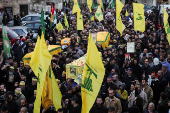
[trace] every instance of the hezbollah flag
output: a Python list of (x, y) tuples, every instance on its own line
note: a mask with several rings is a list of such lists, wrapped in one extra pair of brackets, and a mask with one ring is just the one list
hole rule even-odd
[(44, 82), (44, 86), (42, 94), (42, 104), (43, 108), (47, 110), (47, 109), (53, 105), (53, 98), (52, 85), (52, 81), (51, 72), (50, 65), (46, 74), (46, 77)]
[(44, 35), (45, 37), (45, 29), (44, 16), (43, 8), (42, 7), (41, 16), (41, 35), (43, 31)]
[(120, 13), (121, 12), (124, 5), (124, 4), (121, 3), (120, 0), (116, 0), (116, 29), (120, 32), (121, 36), (123, 31), (124, 31), (125, 27), (123, 23), (122, 22), (121, 16)]
[(44, 84), (46, 73), (51, 62), (52, 57), (49, 52), (47, 48), (47, 45), (44, 38), (44, 34), (42, 33), (41, 37), (41, 41), (39, 36), (33, 53), (33, 54), (31, 58), (30, 65), (30, 66), (34, 73), (37, 77), (38, 79), (37, 86), (37, 90), (36, 99), (34, 105), (34, 113), (40, 113), (41, 99), (42, 92), (43, 90)]
[(50, 25), (50, 29), (53, 25), (53, 19), (54, 21), (53, 17), (55, 9), (56, 8), (52, 5), (54, 4), (51, 4), (51, 18)]
[(93, 105), (98, 94), (104, 77), (105, 71), (103, 63), (102, 65), (102, 60), (99, 54), (98, 50), (92, 37), (90, 33), (89, 35), (88, 47), (87, 54), (85, 65), (83, 70), (82, 81), (81, 87), (82, 103), (82, 109), (81, 113), (89, 113), (89, 111)]
[(61, 106), (61, 100), (62, 96), (60, 90), (56, 81), (52, 70), (50, 66), (49, 66), (46, 76), (45, 82), (44, 83), (44, 87), (42, 95), (42, 104), (43, 108), (47, 110), (49, 108), (54, 104), (55, 108), (56, 108), (56, 112), (59, 108), (63, 108)]
[(72, 14), (76, 13), (77, 12), (81, 12), (80, 8), (77, 2), (77, 0), (74, 0), (74, 5), (72, 10)]
[(59, 22), (56, 27), (58, 29), (58, 33), (60, 30), (63, 30), (63, 26), (62, 26), (61, 22)]
[(77, 30), (84, 30), (83, 21), (83, 17), (81, 13), (79, 11), (77, 14)]
[(10, 44), (7, 34), (7, 32), (4, 26), (3, 25), (2, 23), (2, 32), (3, 42), (4, 56), (5, 60), (6, 59), (10, 57), (11, 57), (10, 49), (11, 47), (10, 48)]
[(87, 0), (87, 5), (90, 11), (91, 13), (92, 11), (91, 9), (92, 5), (92, 0)]
[(95, 14), (95, 16), (98, 20), (99, 22), (103, 20), (103, 14), (101, 9), (102, 8), (98, 6), (98, 8)]
[(66, 15), (67, 14), (64, 14), (65, 23), (65, 27), (66, 25), (68, 31), (69, 27), (68, 21)]
[(134, 22), (134, 30), (144, 32), (145, 30), (145, 24), (144, 9), (144, 5), (143, 4), (133, 3), (133, 8)]
[(170, 29), (168, 21), (168, 18), (169, 16), (164, 7), (163, 8), (163, 17), (164, 15), (163, 19), (164, 18), (163, 22), (164, 20), (164, 25), (165, 31), (167, 35), (167, 39), (169, 43), (170, 46)]

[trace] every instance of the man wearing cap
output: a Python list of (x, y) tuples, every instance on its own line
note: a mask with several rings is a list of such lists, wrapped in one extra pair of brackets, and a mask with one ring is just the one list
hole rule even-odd
[(104, 106), (103, 106), (102, 102), (103, 104), (102, 98), (101, 97), (97, 97), (96, 101), (96, 105), (93, 105), (93, 106), (90, 111), (90, 113), (107, 113), (108, 111), (108, 109)]
[(135, 80), (135, 75), (132, 74), (132, 70), (133, 72), (132, 68), (128, 68), (127, 70), (127, 74), (123, 76), (123, 80), (122, 83), (123, 81), (126, 85), (126, 90), (129, 91), (131, 86), (131, 82)]
[(11, 92), (7, 92), (7, 104), (9, 107), (9, 112), (12, 113), (17, 113), (18, 109), (18, 105), (16, 101), (14, 100), (14, 96), (13, 92), (9, 91)]
[(71, 104), (69, 108), (69, 112), (72, 113), (81, 113), (81, 108), (79, 104), (77, 103), (79, 103), (79, 99), (75, 96), (76, 97), (73, 97), (69, 100), (71, 100)]
[(3, 105), (1, 108), (0, 113), (8, 113), (9, 111), (9, 109), (8, 105)]
[(109, 107), (108, 109), (108, 113), (116, 113), (115, 110), (115, 108), (113, 107)]

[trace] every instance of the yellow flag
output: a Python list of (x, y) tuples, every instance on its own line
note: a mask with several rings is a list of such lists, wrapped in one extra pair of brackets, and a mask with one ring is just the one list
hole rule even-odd
[(42, 94), (42, 104), (43, 108), (47, 110), (49, 108), (53, 105), (53, 97), (52, 82), (51, 71), (50, 66), (49, 66), (46, 76), (44, 83), (43, 93)]
[(67, 26), (67, 31), (69, 27), (68, 21), (66, 15), (67, 14), (64, 14), (65, 24), (66, 28)]
[(74, 5), (72, 10), (72, 14), (73, 14), (77, 12), (79, 12), (80, 14), (81, 11), (78, 5), (77, 0), (74, 0)]
[(91, 9), (92, 5), (92, 0), (87, 0), (87, 5), (90, 11), (91, 13), (92, 11)]
[(87, 54), (85, 65), (83, 71), (82, 82), (81, 86), (82, 104), (82, 109), (81, 113), (89, 113), (89, 111), (93, 105), (98, 94), (103, 80), (105, 71), (104, 66), (100, 57), (98, 50), (92, 37), (90, 33), (89, 35), (88, 47)]
[(43, 89), (46, 73), (51, 62), (52, 57), (49, 52), (47, 48), (47, 45), (44, 38), (44, 34), (42, 32), (41, 41), (38, 37), (38, 40), (33, 53), (32, 58), (31, 56), (30, 66), (34, 73), (37, 77), (38, 79), (37, 86), (37, 90), (36, 99), (34, 105), (34, 113), (40, 113), (41, 99)]
[(55, 78), (53, 71), (51, 70), (52, 83), (53, 95), (53, 103), (56, 109), (56, 111), (60, 108), (62, 108), (61, 103), (62, 96), (58, 85)]
[(98, 20), (99, 22), (103, 20), (103, 14), (101, 9), (102, 8), (98, 6), (98, 8), (95, 14), (95, 16)]
[(167, 39), (169, 43), (170, 46), (170, 29), (168, 21), (168, 18), (169, 16), (164, 7), (163, 8), (163, 17), (164, 15), (163, 20), (164, 18), (163, 22), (164, 20), (164, 25), (165, 31), (167, 35)]
[(98, 0), (98, 1), (100, 5), (99, 5), (101, 9), (103, 5), (102, 0)]
[(91, 15), (93, 16), (89, 19), (92, 21), (94, 20), (94, 15)]
[(120, 0), (116, 0), (116, 29), (120, 32), (121, 36), (123, 31), (124, 31), (125, 27), (123, 23), (122, 22), (121, 16), (120, 13), (121, 12), (123, 7), (124, 7), (124, 4), (121, 3)]
[(83, 19), (83, 17), (81, 13), (79, 11), (77, 14), (77, 30), (84, 30)]
[(127, 18), (128, 14), (127, 9), (125, 15)]
[(56, 26), (56, 28), (58, 29), (58, 33), (60, 30), (63, 30), (63, 27), (60, 21)]
[(144, 9), (144, 5), (143, 4), (133, 3), (133, 9), (134, 23), (134, 30), (144, 32), (145, 30), (145, 24)]

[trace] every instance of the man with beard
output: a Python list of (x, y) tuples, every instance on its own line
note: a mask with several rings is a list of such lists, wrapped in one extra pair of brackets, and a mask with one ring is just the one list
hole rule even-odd
[[(14, 72), (14, 68), (15, 67), (11, 66), (9, 67), (9, 65), (9, 64), (6, 65), (0, 69), (3, 70), (2, 76), (3, 74), (4, 76), (4, 82), (6, 85), (8, 91), (11, 91), (13, 86), (14, 86), (14, 83), (19, 81), (20, 78), (18, 72)], [(9, 68), (8, 70), (8, 66)]]
[(170, 65), (167, 61), (166, 59), (165, 61), (165, 56), (164, 55), (160, 55), (160, 62), (162, 65), (166, 65), (168, 71), (170, 71)]
[(145, 78), (143, 79), (148, 79), (148, 76), (151, 74), (152, 70), (151, 65), (150, 67), (148, 59), (145, 59), (144, 67), (143, 65), (142, 68), (142, 73), (146, 74), (145, 75)]
[(7, 99), (7, 104), (9, 107), (9, 112), (12, 113), (17, 113), (18, 107), (18, 105), (14, 99), (14, 98), (13, 94), (14, 96), (13, 91), (12, 93), (11, 91), (7, 93), (8, 101)]
[(116, 85), (112, 82), (112, 78), (110, 76), (109, 78), (108, 76), (107, 81), (102, 88), (102, 94), (103, 94), (102, 98), (105, 99), (108, 94), (108, 88), (111, 86), (115, 87)]
[(113, 78), (113, 82), (118, 88), (122, 83), (120, 80), (119, 82), (118, 75), (114, 75)]
[(153, 102), (152, 102), (150, 103), (149, 103), (148, 109), (146, 109), (142, 112), (145, 113), (159, 113), (155, 110), (155, 106)]
[(147, 80), (143, 79), (142, 82), (142, 86), (143, 90), (147, 95), (148, 102), (152, 102), (153, 96), (153, 91), (151, 87), (149, 86), (148, 85)]
[(123, 76), (123, 80), (122, 83), (123, 81), (126, 85), (126, 90), (129, 91), (131, 86), (132, 81), (136, 80), (135, 79), (135, 75), (132, 74), (133, 69), (132, 68), (128, 68), (127, 70), (127, 74)]
[(104, 104), (104, 106), (108, 107), (106, 108), (113, 107), (114, 107), (116, 112), (117, 113), (121, 113), (122, 109), (121, 103), (119, 99), (114, 96), (115, 94), (113, 90), (109, 90), (109, 97), (106, 98)]
[[(29, 113), (33, 113), (33, 109), (27, 104), (27, 102), (26, 98), (22, 98), (24, 99), (21, 99), (21, 104), (19, 105), (19, 109), (17, 110), (19, 110), (23, 107), (26, 107), (28, 112)], [(20, 111), (18, 111), (18, 112), (19, 112)]]
[(96, 101), (96, 105), (95, 105), (91, 108), (90, 113), (107, 113), (108, 111), (108, 109), (104, 106), (103, 106), (102, 102), (103, 104), (102, 98), (101, 97), (97, 97)]

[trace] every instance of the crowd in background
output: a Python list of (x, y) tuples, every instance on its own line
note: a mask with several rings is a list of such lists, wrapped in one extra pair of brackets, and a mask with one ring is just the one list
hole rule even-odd
[[(90, 14), (95, 15), (97, 8), (96, 4), (92, 9), (92, 13), (90, 13), (86, 4), (80, 4), (81, 11), (83, 18), (84, 30), (80, 31), (77, 31), (76, 13), (72, 14), (73, 3), (64, 2), (63, 9), (61, 10), (56, 10), (57, 23), (61, 22), (64, 27), (64, 30), (58, 32), (55, 25), (50, 29), (50, 19), (46, 18), (45, 34), (45, 38), (48, 45), (60, 45), (63, 50), (57, 55), (53, 55), (51, 65), (56, 79), (62, 94), (62, 108), (56, 111), (53, 105), (47, 110), (41, 108), (41, 113), (81, 113), (81, 107), (82, 103), (81, 98), (81, 85), (75, 83), (73, 79), (70, 78), (66, 79), (66, 64), (70, 63), (87, 53), (88, 37), (89, 33), (96, 33), (102, 31), (106, 31), (110, 33), (109, 47), (103, 48), (97, 43), (98, 50), (102, 53), (102, 59), (105, 70), (103, 82), (95, 102), (90, 111), (90, 113), (127, 113), (125, 112), (134, 113), (168, 113), (170, 106), (170, 48), (165, 31), (163, 23), (163, 15), (159, 13), (159, 5), (151, 12), (145, 12), (145, 22), (146, 28), (145, 32), (134, 31), (133, 18), (133, 10), (132, 1), (126, 4), (121, 13), (122, 21), (126, 27), (122, 35), (116, 30), (116, 8), (110, 9), (108, 7), (109, 3), (103, 3), (103, 7), (102, 10), (104, 19), (100, 23), (96, 18), (91, 21), (90, 18)], [(1, 113), (7, 112), (14, 113), (32, 113), (33, 111), (37, 85), (37, 79), (27, 62), (24, 66), (22, 59), (24, 55), (33, 51), (36, 43), (36, 41), (31, 39), (33, 38), (33, 33), (28, 33), (26, 39), (17, 40), (11, 47), (11, 57), (7, 59), (3, 59), (3, 43), (0, 42), (0, 98), (0, 103)], [(129, 54), (130, 58), (125, 58), (125, 54), (127, 54), (127, 42), (135, 42), (135, 52)], [(71, 38), (71, 45), (61, 45), (61, 38), (62, 39), (67, 37)], [(3, 22), (5, 26), (10, 19), (9, 13), (4, 13)], [(69, 29), (65, 28), (64, 13), (66, 15), (69, 25)], [(41, 25), (37, 34), (41, 35)], [(126, 10), (128, 11), (128, 16), (125, 16)], [(19, 18), (19, 15), (13, 18)], [(78, 40), (76, 39), (78, 34)]]

